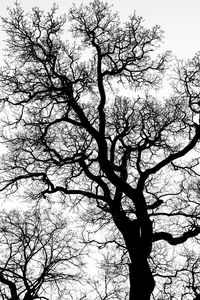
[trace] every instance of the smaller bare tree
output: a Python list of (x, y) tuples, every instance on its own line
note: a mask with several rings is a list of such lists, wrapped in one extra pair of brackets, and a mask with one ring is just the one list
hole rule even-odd
[(61, 299), (63, 294), (67, 292), (70, 294), (73, 291), (74, 283), (80, 282), (83, 250), (79, 246), (77, 239), (67, 227), (66, 222), (57, 214), (50, 213), (48, 210), (42, 212), (38, 210), (31, 212), (21, 213), (15, 210), (8, 213), (4, 212), (0, 215), (0, 296), (1, 299), (19, 300), (48, 299)]

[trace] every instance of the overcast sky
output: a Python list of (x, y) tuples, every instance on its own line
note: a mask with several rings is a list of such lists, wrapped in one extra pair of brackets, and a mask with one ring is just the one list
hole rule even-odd
[[(125, 20), (135, 9), (137, 14), (143, 17), (146, 21), (147, 26), (152, 26), (156, 24), (161, 25), (161, 28), (165, 31), (164, 49), (172, 50), (175, 55), (180, 58), (191, 58), (196, 52), (200, 50), (200, 0), (126, 0), (108, 0), (108, 4), (113, 4), (114, 10), (118, 10), (123, 20)], [(87, 3), (91, 1), (89, 0), (33, 0), (21, 0), (20, 2), (25, 10), (29, 10), (34, 6), (38, 6), (42, 9), (48, 10), (52, 5), (52, 3), (56, 3), (59, 5), (61, 14), (62, 13), (66, 12), (73, 2), (79, 4), (82, 2)], [(14, 0), (0, 0), (0, 16), (6, 16), (6, 6), (13, 6)], [(4, 37), (0, 30), (0, 40)], [(0, 48), (2, 48), (2, 42)]]

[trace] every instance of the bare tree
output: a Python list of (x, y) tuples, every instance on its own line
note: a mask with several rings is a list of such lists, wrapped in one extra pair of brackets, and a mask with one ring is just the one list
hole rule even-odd
[(44, 299), (61, 299), (63, 294), (70, 292), (80, 279), (80, 274), (82, 253), (73, 233), (68, 230), (65, 222), (57, 215), (51, 214), (47, 211), (41, 214), (37, 209), (36, 211), (27, 212), (23, 214), (16, 211), (11, 211), (8, 213), (2, 212), (0, 218), (0, 251), (1, 255), (0, 260), (0, 295), (1, 299), (23, 300)]
[(94, 265), (92, 272), (93, 273), (88, 275), (86, 283), (87, 285), (87, 299), (102, 300), (113, 300), (128, 299), (129, 297), (127, 286), (128, 273), (127, 266), (126, 268), (127, 263), (125, 262), (126, 258), (122, 256), (116, 247), (111, 243), (106, 245), (103, 243), (97, 243), (98, 245), (99, 251), (93, 249), (93, 253), (98, 253), (98, 258), (92, 260)]
[[(199, 56), (185, 65), (179, 62), (174, 83), (174, 95), (158, 102), (146, 89), (158, 88), (167, 65), (168, 52), (160, 55), (152, 54), (162, 39), (162, 32), (158, 26), (146, 30), (141, 19), (134, 13), (125, 24), (121, 25), (118, 15), (112, 12), (108, 4), (96, 0), (87, 6), (73, 7), (69, 12), (70, 29), (75, 43), (63, 41), (60, 36), (67, 17), (57, 18), (55, 6), (45, 17), (38, 8), (34, 8), (31, 14), (26, 15), (18, 4), (14, 8), (9, 10), (9, 18), (3, 18), (3, 27), (8, 36), (7, 47), (8, 59), (0, 73), (2, 110), (6, 116), (2, 125), (2, 139), (8, 150), (1, 160), (1, 190), (11, 194), (20, 190), (20, 186), (28, 188), (33, 198), (49, 197), (58, 192), (65, 196), (65, 203), (69, 205), (74, 204), (87, 210), (88, 214), (82, 214), (81, 218), (96, 225), (106, 226), (117, 229), (129, 259), (130, 300), (149, 300), (154, 289), (155, 283), (149, 261), (157, 246), (162, 241), (174, 247), (200, 234), (199, 205), (194, 187), (199, 176), (198, 142), (200, 137), (200, 128), (197, 109), (192, 105), (193, 99), (198, 99)], [(122, 96), (127, 89), (131, 89), (129, 97)], [(154, 246), (152, 253), (152, 242)]]

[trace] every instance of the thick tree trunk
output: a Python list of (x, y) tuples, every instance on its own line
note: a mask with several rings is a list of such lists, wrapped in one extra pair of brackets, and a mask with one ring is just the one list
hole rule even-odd
[[(154, 279), (148, 262), (148, 258), (152, 250), (152, 243), (153, 229), (152, 222), (147, 214), (145, 206), (143, 210), (144, 213), (141, 212), (137, 219), (131, 220), (127, 217), (123, 211), (119, 208), (115, 206), (113, 209), (113, 219), (120, 232), (122, 233), (129, 255), (130, 260), (129, 269), (129, 275), (130, 287), (129, 300), (150, 300), (151, 295), (154, 289), (155, 285)], [(141, 203), (145, 202), (142, 196), (141, 198)]]
[(126, 243), (130, 258), (131, 262), (129, 266), (130, 293), (129, 300), (150, 300), (151, 295), (154, 289), (155, 285), (154, 279), (148, 262), (148, 258), (151, 252), (152, 248), (152, 222), (148, 219), (143, 221), (143, 223), (141, 226), (137, 225), (132, 226), (132, 236), (129, 231), (128, 237), (126, 234)]
[(139, 257), (135, 258), (135, 260), (129, 266), (129, 271), (130, 289), (129, 300), (150, 300), (151, 295), (154, 289), (155, 284), (147, 259)]
[(155, 286), (155, 284), (150, 267), (148, 262), (148, 258), (151, 252), (152, 244), (152, 222), (148, 218), (144, 219), (142, 223), (140, 223), (136, 220), (132, 221), (127, 218), (118, 215), (115, 222), (117, 226), (121, 232), (123, 236), (129, 253), (130, 261), (129, 270), (130, 292), (129, 300), (150, 300), (150, 298)]

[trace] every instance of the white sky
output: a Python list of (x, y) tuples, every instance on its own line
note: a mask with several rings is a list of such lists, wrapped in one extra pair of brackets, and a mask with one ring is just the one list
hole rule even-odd
[[(114, 5), (114, 10), (118, 10), (123, 20), (135, 10), (136, 10), (137, 15), (142, 16), (146, 21), (146, 25), (151, 26), (157, 24), (164, 30), (165, 41), (164, 48), (168, 50), (172, 50), (175, 55), (180, 58), (191, 58), (196, 52), (200, 50), (200, 0), (127, 0), (108, 0), (107, 2)], [(47, 10), (55, 3), (59, 5), (61, 14), (62, 13), (66, 12), (73, 2), (77, 4), (90, 2), (90, 0), (21, 0), (20, 2), (25, 10), (29, 10), (34, 6), (38, 6), (42, 9)], [(13, 0), (0, 0), (0, 16), (6, 16), (6, 6), (12, 6), (14, 2)], [(0, 42), (3, 37), (1, 30), (0, 32)], [(0, 55), (3, 46), (1, 42), (0, 47)]]

